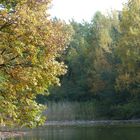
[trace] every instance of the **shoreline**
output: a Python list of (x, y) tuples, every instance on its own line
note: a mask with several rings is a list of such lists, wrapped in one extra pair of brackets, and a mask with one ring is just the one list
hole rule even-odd
[(107, 126), (112, 125), (140, 125), (140, 119), (138, 120), (80, 120), (70, 121), (72, 120), (68, 121), (70, 120), (60, 121), (47, 121), (45, 124), (45, 126), (73, 126), (78, 125), (82, 126), (80, 125), (89, 126), (98, 126), (103, 125)]
[[(84, 120), (68, 121), (69, 120), (61, 121), (48, 121), (41, 127), (54, 126), (108, 126), (127, 125), (131, 126), (132, 124), (132, 126), (135, 125), (140, 127), (140, 119), (138, 120), (90, 120), (92, 121), (88, 120)], [(18, 131), (14, 130), (12, 131), (0, 130), (0, 139), (3, 140), (7, 138), (21, 137), (27, 134), (25, 133), (27, 132), (20, 130), (16, 130)]]
[(9, 138), (20, 137), (25, 135), (25, 132), (17, 131), (18, 132), (14, 131), (1, 131), (0, 129), (0, 140), (5, 140), (3, 139)]

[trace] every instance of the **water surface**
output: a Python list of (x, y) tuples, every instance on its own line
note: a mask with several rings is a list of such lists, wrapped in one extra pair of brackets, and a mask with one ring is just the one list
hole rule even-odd
[(61, 126), (57, 126), (53, 125), (55, 126), (47, 126), (40, 128), (32, 130), (27, 131), (27, 134), (23, 137), (22, 137), (11, 139), (8, 140), (140, 140), (140, 127), (138, 126), (131, 125), (129, 126), (123, 125), (125, 126), (120, 125), (114, 126), (97, 126), (83, 125)]

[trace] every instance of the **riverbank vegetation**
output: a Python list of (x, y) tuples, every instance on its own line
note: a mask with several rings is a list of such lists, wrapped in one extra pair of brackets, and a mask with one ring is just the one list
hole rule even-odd
[[(76, 102), (80, 102), (85, 113), (83, 118), (88, 117), (88, 113), (92, 114), (90, 119), (136, 119), (140, 118), (140, 0), (129, 0), (124, 6), (122, 11), (113, 11), (109, 14), (105, 15), (100, 12), (96, 13), (90, 22), (83, 21), (82, 23), (78, 23), (72, 19), (68, 24), (57, 19), (51, 19), (49, 16), (48, 11), (51, 0), (2, 0), (0, 4), (0, 35), (1, 35), (0, 50), (0, 125), (13, 125), (35, 127), (44, 123), (46, 118), (43, 112), (46, 106), (40, 103), (46, 104), (48, 101), (57, 102), (61, 101), (71, 102), (75, 102), (75, 106), (80, 107)], [(73, 116), (72, 112), (68, 115), (77, 118), (80, 116)], [(54, 85), (59, 85), (62, 85), (58, 87), (54, 87)], [(49, 93), (50, 91), (50, 95), (46, 97)], [(64, 109), (62, 104), (61, 108)]]

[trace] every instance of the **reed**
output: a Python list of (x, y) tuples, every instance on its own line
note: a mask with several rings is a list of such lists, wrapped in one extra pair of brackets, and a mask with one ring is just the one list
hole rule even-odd
[(48, 102), (47, 104), (48, 108), (46, 112), (45, 112), (47, 116), (49, 122), (50, 121), (64, 121), (68, 120), (66, 121), (81, 120), (93, 120), (94, 118), (94, 109), (95, 111), (94, 103), (90, 101), (86, 102), (70, 102), (66, 101), (64, 102)]

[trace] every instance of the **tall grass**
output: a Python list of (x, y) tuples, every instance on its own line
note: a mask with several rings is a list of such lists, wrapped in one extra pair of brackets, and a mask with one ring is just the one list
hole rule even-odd
[(48, 110), (46, 112), (46, 116), (47, 114), (48, 121), (64, 121), (68, 120), (66, 121), (81, 120), (93, 120), (94, 118), (94, 103), (92, 102), (48, 102), (47, 105), (48, 106)]

